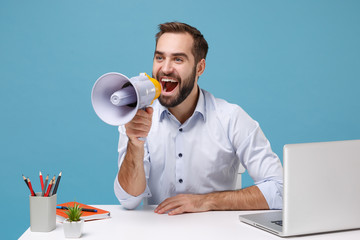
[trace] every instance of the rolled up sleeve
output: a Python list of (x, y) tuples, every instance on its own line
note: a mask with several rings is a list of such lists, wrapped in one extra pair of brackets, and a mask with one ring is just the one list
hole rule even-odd
[(259, 188), (266, 200), (270, 209), (282, 209), (283, 202), (283, 198), (282, 194), (283, 190), (283, 185), (278, 182), (273, 180), (274, 181), (266, 181), (255, 185)]
[(115, 194), (119, 201), (122, 206), (127, 209), (132, 209), (136, 208), (140, 204), (144, 197), (151, 197), (151, 194), (147, 186), (146, 189), (141, 195), (137, 196), (133, 196), (129, 194), (124, 190), (123, 189), (119, 183), (117, 176), (114, 182), (114, 190)]

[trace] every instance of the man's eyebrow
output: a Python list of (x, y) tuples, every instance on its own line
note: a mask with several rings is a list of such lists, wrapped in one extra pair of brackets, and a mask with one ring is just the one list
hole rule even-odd
[(154, 55), (159, 54), (159, 55), (163, 55), (164, 53), (156, 50), (154, 54)]
[(189, 59), (187, 54), (183, 53), (174, 53), (170, 55), (178, 57), (183, 57), (187, 59)]
[[(189, 59), (188, 55), (182, 52), (178, 52), (180, 53), (172, 53), (169, 55), (173, 56), (178, 57), (183, 57), (187, 59)], [(159, 55), (164, 55), (164, 52), (159, 51), (155, 51), (154, 55), (158, 54)]]

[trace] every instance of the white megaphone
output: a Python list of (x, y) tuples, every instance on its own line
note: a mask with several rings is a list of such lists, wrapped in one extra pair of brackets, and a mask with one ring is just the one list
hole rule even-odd
[(142, 109), (149, 105), (160, 96), (161, 90), (161, 84), (155, 79), (144, 73), (130, 79), (124, 75), (116, 72), (112, 72), (103, 75), (96, 81), (93, 87), (91, 98), (93, 107), (96, 113), (105, 123), (116, 126), (123, 125), (132, 120), (139, 108)]

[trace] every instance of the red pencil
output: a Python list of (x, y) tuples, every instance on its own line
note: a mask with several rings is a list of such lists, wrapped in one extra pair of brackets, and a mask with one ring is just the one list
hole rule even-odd
[(32, 187), (30, 179), (28, 177), (27, 181), (28, 179), (28, 183), (31, 193), (32, 196), (35, 196), (35, 194)]
[(44, 196), (44, 197), (48, 197), (49, 194), (52, 186), (53, 180), (51, 179), (48, 187), (45, 195)]
[(44, 185), (43, 178), (41, 171), (39, 171), (40, 180), (42, 191), (44, 189)]

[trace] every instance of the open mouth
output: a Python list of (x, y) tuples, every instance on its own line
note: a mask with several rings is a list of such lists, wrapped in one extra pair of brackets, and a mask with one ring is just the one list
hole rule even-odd
[(173, 79), (166, 78), (162, 78), (160, 81), (160, 82), (162, 86), (162, 91), (166, 93), (169, 93), (173, 92), (178, 85), (178, 81)]

